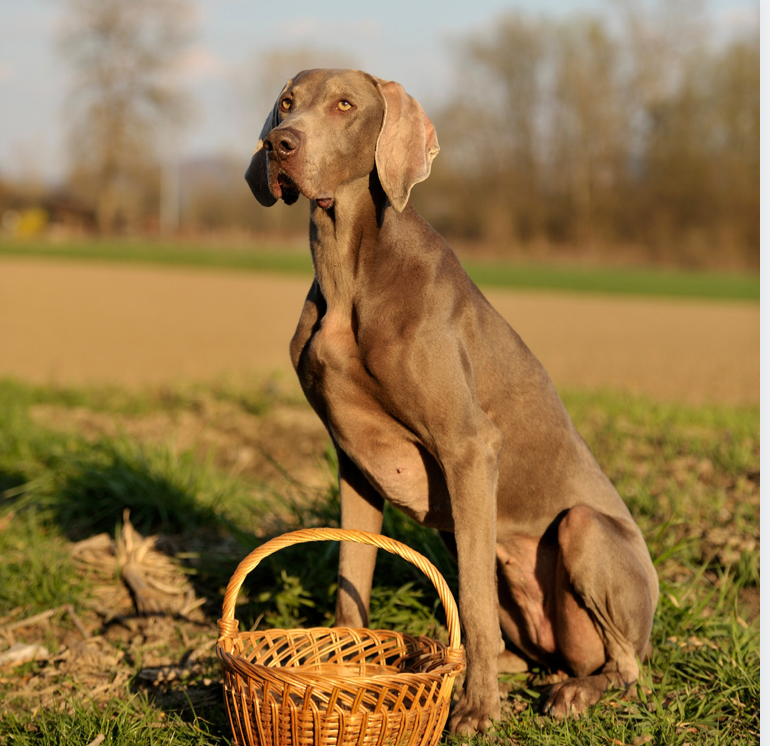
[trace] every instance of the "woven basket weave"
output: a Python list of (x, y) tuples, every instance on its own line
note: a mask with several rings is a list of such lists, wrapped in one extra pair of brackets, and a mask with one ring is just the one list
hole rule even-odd
[[(454, 679), (465, 667), (456, 603), (442, 576), (428, 560), (401, 543), (376, 534), (342, 529), (307, 529), (289, 533), (263, 544), (240, 563), (229, 583), (225, 595), (217, 651), (223, 670), (225, 701), (237, 746), (338, 746), (394, 744), (409, 746), (437, 744), (446, 722)], [(406, 559), (425, 573), (435, 586), (446, 613), (450, 644), (393, 631), (341, 628), (324, 628), (238, 632), (238, 623), (234, 618), (235, 601), (246, 575), (268, 555), (294, 544), (326, 540), (347, 541), (373, 545)]]

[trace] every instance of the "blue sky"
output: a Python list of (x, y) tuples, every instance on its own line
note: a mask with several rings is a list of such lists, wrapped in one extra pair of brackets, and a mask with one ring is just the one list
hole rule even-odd
[[(273, 50), (315, 47), (318, 67), (335, 62), (334, 53), (347, 55), (356, 66), (383, 77), (400, 81), (429, 111), (451, 93), (453, 47), (468, 31), (490, 29), (502, 12), (518, 11), (559, 17), (582, 12), (608, 13), (608, 1), (540, 0), (536, 3), (512, 0), (393, 0), (378, 4), (351, 0), (327, 0), (323, 3), (295, 0), (287, 4), (250, 0), (194, 0), (196, 40), (185, 59), (179, 78), (196, 99), (195, 113), (178, 140), (182, 158), (223, 152), (250, 153), (254, 138), (252, 117), (248, 113), (253, 88), (261, 84), (278, 89), (283, 82), (260, 79), (259, 55)], [(0, 175), (32, 175), (50, 181), (61, 177), (66, 167), (66, 130), (63, 120), (68, 84), (67, 71), (57, 53), (55, 41), (65, 4), (64, 0), (0, 0)], [(705, 7), (717, 26), (727, 34), (758, 23), (759, 0), (706, 0)], [(254, 119), (262, 120), (265, 112), (254, 113)]]

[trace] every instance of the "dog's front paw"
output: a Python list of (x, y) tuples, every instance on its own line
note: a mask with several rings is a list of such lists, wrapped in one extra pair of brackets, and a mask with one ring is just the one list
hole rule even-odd
[(479, 732), (486, 732), (491, 726), (493, 721), (500, 719), (500, 698), (496, 689), (490, 696), (474, 697), (469, 696), (467, 691), (463, 693), (458, 703), (454, 708), (449, 727), (451, 733), (461, 735), (472, 735)]
[(552, 687), (547, 700), (543, 708), (544, 713), (552, 716), (558, 720), (563, 720), (568, 717), (577, 718), (586, 713), (587, 709), (601, 698), (605, 690), (599, 686), (592, 676), (584, 678), (571, 678)]

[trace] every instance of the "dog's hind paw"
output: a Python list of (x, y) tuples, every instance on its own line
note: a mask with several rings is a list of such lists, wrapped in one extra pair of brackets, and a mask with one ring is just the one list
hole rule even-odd
[(603, 687), (596, 677), (586, 677), (582, 678), (571, 678), (552, 687), (543, 709), (544, 713), (552, 716), (559, 721), (568, 718), (576, 718), (584, 715), (589, 707), (599, 701), (606, 690), (606, 682)]

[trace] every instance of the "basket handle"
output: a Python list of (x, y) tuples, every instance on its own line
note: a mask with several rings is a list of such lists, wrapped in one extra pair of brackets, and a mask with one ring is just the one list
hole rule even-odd
[(416, 566), (430, 579), (437, 591), (446, 613), (450, 649), (457, 650), (461, 649), (460, 638), (460, 625), (456, 602), (446, 582), (434, 565), (423, 556), (402, 543), (387, 537), (365, 531), (330, 528), (316, 528), (293, 531), (270, 540), (250, 553), (238, 566), (228, 583), (223, 602), (222, 618), (218, 622), (220, 633), (220, 639), (234, 635), (237, 631), (238, 623), (234, 618), (234, 609), (237, 596), (246, 576), (250, 572), (266, 557), (282, 549), (296, 544), (320, 541), (344, 541), (372, 545), (399, 556)]

